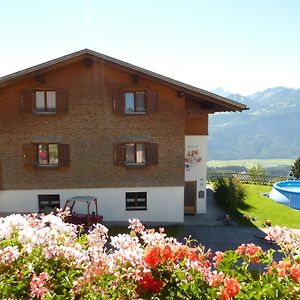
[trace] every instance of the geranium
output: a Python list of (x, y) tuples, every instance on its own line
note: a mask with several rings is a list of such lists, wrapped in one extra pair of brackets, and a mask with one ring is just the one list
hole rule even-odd
[(43, 272), (38, 275), (34, 274), (33, 275), (30, 282), (30, 295), (39, 299), (43, 299), (46, 293), (49, 292), (48, 287), (47, 289), (47, 284), (46, 280), (49, 278), (48, 273), (44, 272)]
[(217, 267), (220, 262), (221, 262), (224, 257), (224, 252), (220, 251), (216, 251), (215, 254), (214, 258), (213, 256), (214, 266)]
[(140, 295), (143, 291), (155, 294), (158, 294), (160, 291), (163, 285), (162, 281), (153, 277), (150, 273), (146, 273), (139, 281), (139, 285), (137, 289), (137, 290)]
[(238, 294), (240, 290), (240, 285), (237, 279), (228, 277), (227, 276), (224, 280), (224, 284), (220, 296), (221, 300), (227, 300), (232, 298)]
[[(216, 251), (214, 256), (200, 245), (192, 246), (189, 242), (181, 243), (175, 238), (167, 237), (162, 227), (157, 231), (153, 229), (146, 229), (137, 218), (130, 221), (131, 234), (120, 234), (111, 238), (110, 246), (108, 242), (108, 231), (105, 226), (98, 224), (86, 235), (79, 236), (75, 226), (62, 221), (63, 215), (50, 215), (39, 218), (34, 214), (25, 216), (15, 215), (0, 219), (0, 299), (7, 299), (84, 299), (218, 299), (225, 300), (237, 298), (246, 299), (259, 295), (263, 299), (298, 299), (300, 287), (300, 262), (294, 255), (300, 247), (299, 237), (279, 228), (271, 229), (269, 239), (276, 239), (286, 257), (277, 262), (273, 257), (275, 250), (264, 252), (262, 248), (254, 244), (242, 244), (234, 251)], [(249, 269), (251, 266), (250, 262), (263, 262), (268, 272), (261, 272)]]
[(296, 282), (300, 283), (300, 264), (293, 264), (295, 265), (291, 266), (290, 271), (290, 273), (293, 278)]
[(256, 245), (252, 243), (248, 244), (243, 244), (238, 247), (236, 251), (239, 255), (244, 256), (250, 259), (250, 261), (254, 263), (258, 263), (259, 259), (259, 258), (263, 253), (263, 251), (261, 247)]

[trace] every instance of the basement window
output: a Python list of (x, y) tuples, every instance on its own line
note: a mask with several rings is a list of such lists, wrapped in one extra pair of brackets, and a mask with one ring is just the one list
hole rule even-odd
[(47, 194), (43, 195), (38, 195), (39, 209), (39, 213), (43, 213), (48, 214), (51, 212), (55, 212), (56, 208), (60, 208), (60, 195), (58, 194)]
[(126, 192), (126, 210), (147, 210), (147, 192)]

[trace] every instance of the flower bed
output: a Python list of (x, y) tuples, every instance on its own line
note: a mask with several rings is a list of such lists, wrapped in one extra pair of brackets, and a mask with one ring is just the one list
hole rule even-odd
[[(273, 259), (275, 249), (264, 252), (262, 248), (253, 244), (241, 245), (235, 250), (213, 253), (204, 250), (201, 245), (191, 246), (188, 240), (184, 245), (174, 238), (167, 237), (162, 227), (159, 231), (147, 229), (136, 219), (129, 220), (130, 234), (121, 234), (110, 238), (110, 251), (106, 248), (108, 244), (108, 229), (98, 223), (88, 235), (78, 235), (76, 226), (63, 222), (64, 214), (58, 212), (58, 216), (48, 215), (39, 218), (35, 215), (13, 215), (0, 219), (0, 299), (232, 299), (299, 299), (300, 289), (300, 264), (297, 255), (300, 245), (299, 237), (287, 230), (279, 228), (271, 228), (267, 239), (278, 242), (284, 258), (278, 262)], [(265, 270), (261, 272), (249, 268), (250, 263), (263, 264)]]

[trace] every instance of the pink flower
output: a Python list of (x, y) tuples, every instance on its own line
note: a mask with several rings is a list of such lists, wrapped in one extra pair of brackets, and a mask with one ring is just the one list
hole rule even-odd
[(43, 299), (43, 298), (48, 291), (49, 291), (47, 287), (46, 286), (46, 281), (48, 278), (49, 277), (47, 272), (41, 272), (38, 277), (36, 274), (33, 274), (30, 284), (30, 295), (39, 299)]
[(19, 257), (20, 253), (17, 246), (8, 246), (1, 250), (0, 251), (0, 264), (8, 265), (12, 263), (14, 261)]
[(224, 252), (220, 251), (216, 251), (215, 254), (215, 256), (213, 258), (214, 263), (215, 261), (214, 266), (217, 267), (218, 265), (224, 257)]
[(144, 226), (138, 219), (134, 218), (135, 219), (129, 219), (129, 224), (128, 228), (132, 230), (137, 233), (141, 233), (140, 234), (144, 232), (145, 231), (145, 227)]
[(215, 287), (219, 286), (223, 283), (225, 276), (224, 278), (224, 274), (223, 272), (219, 272), (215, 270), (216, 271), (213, 271), (208, 279), (208, 283), (210, 287)]

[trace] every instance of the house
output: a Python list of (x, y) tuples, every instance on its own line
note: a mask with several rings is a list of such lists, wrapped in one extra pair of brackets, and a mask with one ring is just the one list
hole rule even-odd
[(106, 221), (124, 221), (136, 217), (145, 222), (182, 223), (184, 218), (184, 213), (202, 213), (206, 211), (206, 197), (205, 192), (207, 151), (208, 115), (216, 112), (229, 111), (243, 111), (247, 106), (239, 103), (96, 52), (86, 49), (0, 78), (0, 212), (41, 212), (63, 205), (68, 197), (79, 195), (92, 195), (98, 197), (100, 212)]

